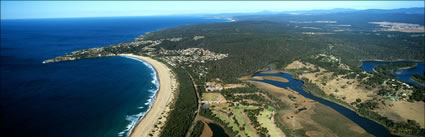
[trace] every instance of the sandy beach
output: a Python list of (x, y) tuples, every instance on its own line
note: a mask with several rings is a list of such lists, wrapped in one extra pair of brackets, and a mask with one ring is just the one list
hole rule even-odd
[[(150, 134), (153, 136), (159, 136), (159, 130), (164, 124), (170, 110), (169, 105), (172, 103), (174, 92), (177, 86), (176, 80), (173, 74), (169, 68), (164, 64), (151, 58), (147, 57), (130, 54), (120, 54), (120, 56), (125, 56), (139, 59), (144, 61), (152, 65), (156, 71), (159, 79), (160, 87), (153, 105), (149, 111), (137, 125), (133, 129), (130, 135), (132, 137), (146, 137)], [(157, 125), (157, 127), (154, 126)]]

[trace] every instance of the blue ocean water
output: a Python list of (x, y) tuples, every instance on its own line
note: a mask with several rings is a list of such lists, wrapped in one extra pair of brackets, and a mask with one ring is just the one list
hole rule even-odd
[(130, 41), (146, 32), (179, 25), (199, 23), (224, 22), (228, 20), (211, 19), (192, 17), (109, 17), (107, 18), (84, 18), (1, 20), (1, 67), (1, 94), (0, 98), (1, 106), (1, 130), (2, 136), (32, 136), (55, 137), (59, 136), (80, 137), (101, 137), (126, 136), (128, 131), (147, 110), (152, 102), (158, 87), (156, 78), (153, 70), (149, 65), (137, 60), (120, 57), (109, 57), (56, 63), (42, 64), (43, 60), (82, 49), (105, 46), (112, 44)]

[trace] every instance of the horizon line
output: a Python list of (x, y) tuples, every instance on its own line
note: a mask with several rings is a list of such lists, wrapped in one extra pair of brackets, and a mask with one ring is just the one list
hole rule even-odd
[(66, 19), (85, 18), (105, 18), (112, 17), (110, 18), (117, 17), (152, 17), (159, 16), (157, 17), (164, 16), (210, 16), (222, 14), (252, 14), (264, 12), (268, 12), (280, 14), (290, 14), (288, 13), (282, 13), (285, 12), (297, 12), (306, 11), (321, 10), (325, 10), (344, 9), (349, 9), (358, 11), (371, 10), (390, 10), (401, 9), (420, 8), (425, 8), (425, 6), (423, 7), (419, 7), (399, 8), (395, 8), (391, 9), (379, 8), (363, 9), (347, 8), (337, 8), (323, 9), (319, 9), (299, 10), (283, 10), (277, 11), (265, 10), (246, 12), (232, 12), (212, 13), (190, 13), (184, 14), (186, 13), (178, 14), (168, 14), (148, 15), (131, 15), (125, 16), (127, 15), (119, 16), (89, 16), (69, 17), (45, 17), (25, 18), (1, 18), (0, 16), (0, 20), (16, 20), (35, 19)]

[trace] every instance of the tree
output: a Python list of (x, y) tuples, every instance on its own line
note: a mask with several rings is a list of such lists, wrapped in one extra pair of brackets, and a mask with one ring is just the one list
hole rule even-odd
[(356, 102), (360, 103), (362, 101), (360, 100), (362, 99), (358, 98), (357, 97)]

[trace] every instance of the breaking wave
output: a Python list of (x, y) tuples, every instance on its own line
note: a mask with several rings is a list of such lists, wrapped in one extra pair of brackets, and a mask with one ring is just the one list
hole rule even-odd
[(143, 107), (143, 105), (138, 107), (138, 109), (142, 109), (146, 107), (144, 106), (148, 106), (148, 108), (146, 111), (138, 113), (138, 114), (131, 115), (127, 115), (126, 118), (127, 121), (129, 121), (129, 123), (124, 130), (118, 133), (118, 136), (125, 136), (123, 135), (129, 136), (134, 128), (143, 118), (147, 112), (149, 112), (156, 98), (157, 92), (159, 89), (159, 83), (158, 76), (156, 71), (152, 65), (144, 61), (137, 58), (125, 56), (121, 56), (123, 57), (136, 60), (143, 63), (145, 65), (152, 70), (151, 76), (153, 77), (152, 84), (154, 84), (155, 88), (154, 86), (153, 89), (148, 90), (149, 93), (152, 93), (146, 103), (145, 102)]

